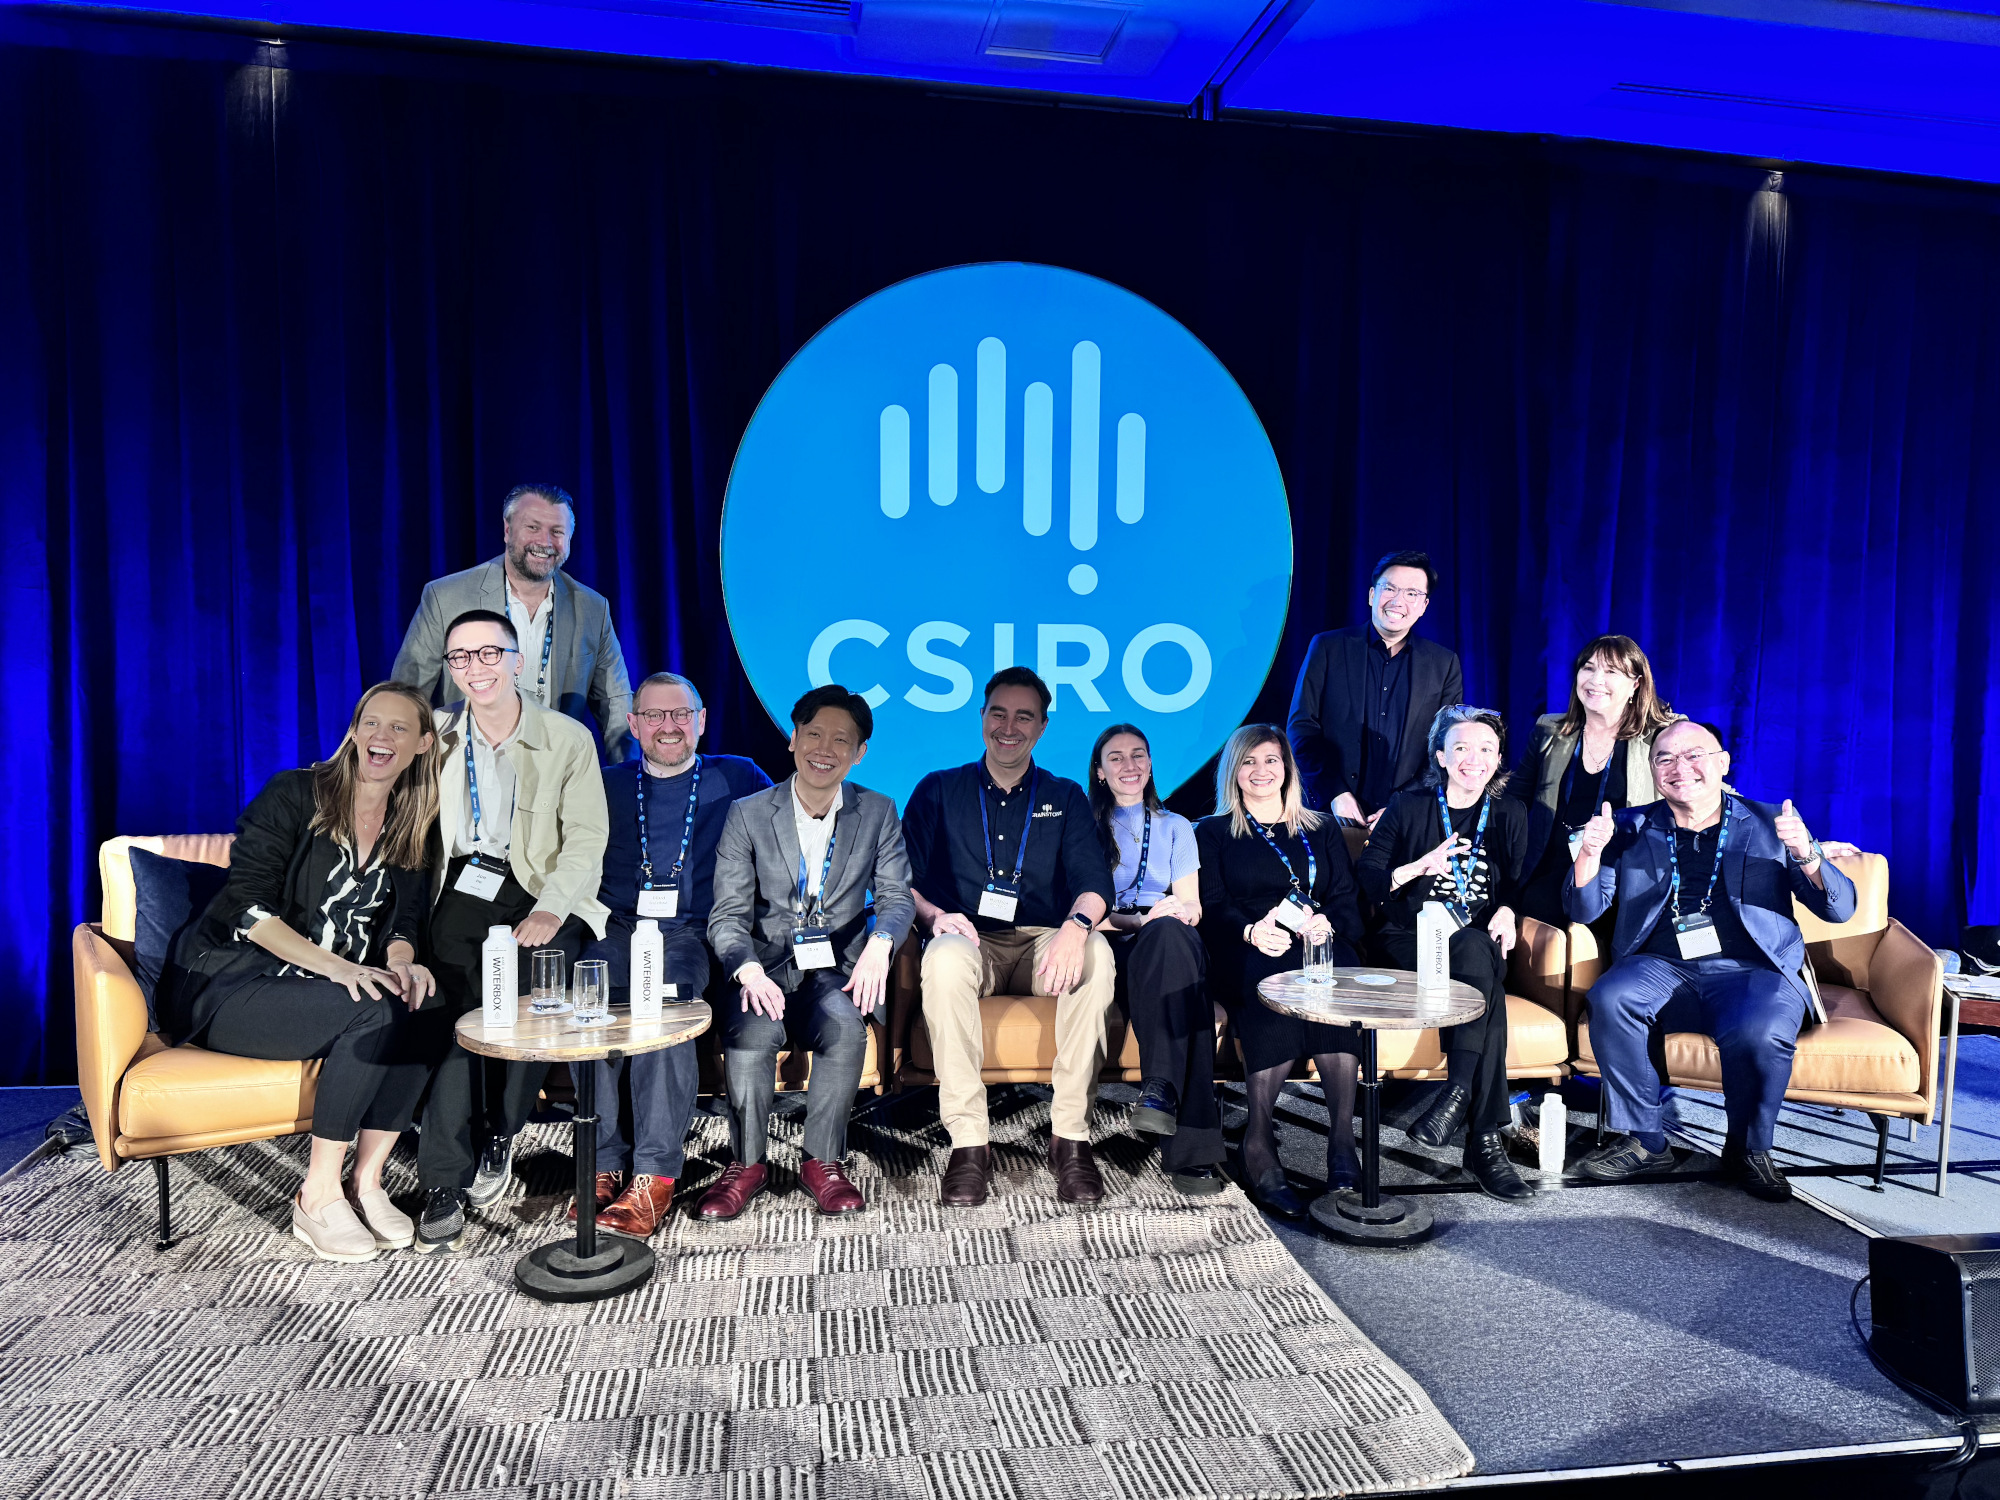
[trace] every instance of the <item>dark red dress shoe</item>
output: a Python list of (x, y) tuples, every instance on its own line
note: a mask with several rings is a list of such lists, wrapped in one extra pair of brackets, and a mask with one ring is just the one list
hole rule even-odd
[(646, 1240), (669, 1214), (676, 1179), (636, 1173), (629, 1187), (609, 1206), (599, 1213), (597, 1222), (601, 1228), (632, 1238)]
[(1081, 1205), (1094, 1205), (1104, 1197), (1104, 1185), (1089, 1142), (1052, 1136), (1050, 1163), (1056, 1178), (1058, 1198), (1063, 1202)]
[(940, 1203), (948, 1207), (972, 1207), (982, 1205), (987, 1199), (992, 1169), (990, 1145), (953, 1148), (941, 1184)]
[(768, 1174), (766, 1166), (762, 1163), (750, 1165), (731, 1163), (720, 1178), (702, 1197), (696, 1211), (698, 1219), (711, 1222), (733, 1220), (745, 1210), (753, 1199), (765, 1190)]
[[(598, 1172), (594, 1180), (594, 1195), (596, 1212), (600, 1215), (620, 1195), (622, 1172)], [(578, 1217), (578, 1209), (574, 1197), (567, 1211), (567, 1219), (574, 1223)]]
[(848, 1178), (841, 1162), (806, 1158), (800, 1168), (800, 1180), (814, 1199), (822, 1215), (837, 1216), (859, 1212), (866, 1207), (865, 1198)]

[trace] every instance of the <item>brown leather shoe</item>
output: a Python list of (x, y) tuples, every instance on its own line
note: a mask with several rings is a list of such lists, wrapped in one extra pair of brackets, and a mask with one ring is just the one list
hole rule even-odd
[[(623, 1174), (618, 1172), (600, 1172), (595, 1175), (594, 1184), (595, 1210), (600, 1215), (620, 1194)], [(573, 1198), (567, 1212), (567, 1219), (573, 1223), (578, 1219), (577, 1201)]]
[(599, 1227), (624, 1236), (643, 1240), (648, 1238), (669, 1213), (676, 1179), (636, 1173), (631, 1183), (610, 1206), (600, 1212), (597, 1220)]
[(1050, 1163), (1056, 1177), (1058, 1199), (1064, 1202), (1081, 1205), (1094, 1205), (1104, 1197), (1104, 1185), (1089, 1142), (1052, 1136), (1050, 1155)]
[(982, 1205), (987, 1199), (992, 1170), (991, 1150), (989, 1145), (953, 1148), (941, 1184), (940, 1202), (943, 1207), (972, 1207)]
[(865, 1198), (847, 1177), (842, 1162), (807, 1158), (801, 1163), (800, 1180), (814, 1199), (822, 1215), (837, 1216), (859, 1212), (866, 1207)]
[(695, 1214), (700, 1220), (711, 1222), (732, 1220), (742, 1214), (753, 1199), (765, 1190), (768, 1174), (767, 1167), (762, 1163), (747, 1165), (732, 1162), (714, 1185), (709, 1188), (700, 1201)]

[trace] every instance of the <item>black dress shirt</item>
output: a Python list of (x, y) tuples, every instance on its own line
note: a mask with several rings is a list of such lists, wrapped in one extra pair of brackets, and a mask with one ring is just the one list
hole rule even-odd
[(1399, 785), (1397, 770), (1409, 709), (1411, 652), (1407, 639), (1402, 650), (1392, 655), (1378, 633), (1371, 626), (1367, 632), (1363, 726), (1357, 798), (1365, 810), (1383, 807)]
[[(1716, 861), (1721, 824), (1707, 829), (1692, 830), (1676, 826), (1672, 831), (1681, 883), (1679, 906), (1683, 916), (1699, 913)], [(1727, 868), (1716, 880), (1708, 915), (1714, 919), (1723, 957), (1768, 968), (1768, 961), (1747, 932), (1727, 890)], [(1640, 951), (1672, 959), (1681, 957), (1674, 927), (1674, 904), (1670, 896), (1655, 926)]]
[[(982, 760), (925, 776), (912, 793), (904, 811), (903, 832), (911, 863), (912, 884), (933, 906), (968, 916), (981, 931), (1004, 931), (1013, 926), (1047, 928), (1061, 924), (1080, 895), (1094, 892), (1110, 907), (1112, 894), (1109, 865), (1085, 791), (1075, 782), (1031, 767), (1018, 787), (1002, 789), (993, 782)], [(982, 798), (991, 839), (991, 864), (1001, 880), (1011, 881), (1017, 861), (1021, 862), (1019, 900), (1013, 924), (977, 915), (980, 898), (989, 881), (988, 844), (981, 817)]]

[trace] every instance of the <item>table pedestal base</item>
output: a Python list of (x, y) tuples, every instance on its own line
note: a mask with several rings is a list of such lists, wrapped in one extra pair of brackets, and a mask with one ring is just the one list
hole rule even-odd
[(1331, 1238), (1355, 1245), (1386, 1247), (1413, 1245), (1429, 1238), (1435, 1228), (1431, 1209), (1416, 1200), (1383, 1195), (1374, 1207), (1366, 1206), (1363, 1194), (1352, 1189), (1324, 1194), (1310, 1205), (1311, 1218), (1320, 1230)]
[(654, 1252), (644, 1242), (608, 1233), (598, 1240), (597, 1253), (581, 1257), (573, 1240), (560, 1241), (537, 1248), (517, 1261), (515, 1273), (518, 1284), (528, 1295), (547, 1302), (578, 1302), (602, 1299), (631, 1289), (648, 1280), (655, 1266)]

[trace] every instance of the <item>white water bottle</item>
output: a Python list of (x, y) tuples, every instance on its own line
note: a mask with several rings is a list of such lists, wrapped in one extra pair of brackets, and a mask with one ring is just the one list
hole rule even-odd
[(518, 964), (518, 944), (509, 925), (497, 924), (490, 927), (481, 949), (482, 999), (482, 1018), (486, 1026), (498, 1028), (511, 1028), (517, 1024), (519, 1003)]
[(631, 1019), (635, 1021), (650, 1020), (655, 1021), (661, 1018), (665, 987), (662, 982), (664, 947), (657, 920), (638, 919), (630, 946), (629, 995)]
[(1425, 901), (1420, 909), (1417, 926), (1417, 982), (1420, 990), (1447, 990), (1450, 983), (1449, 947), (1454, 926), (1442, 902)]
[(1564, 1171), (1567, 1129), (1566, 1105), (1558, 1093), (1551, 1091), (1545, 1094), (1539, 1114), (1539, 1168), (1542, 1173), (1560, 1177)]

